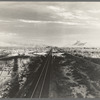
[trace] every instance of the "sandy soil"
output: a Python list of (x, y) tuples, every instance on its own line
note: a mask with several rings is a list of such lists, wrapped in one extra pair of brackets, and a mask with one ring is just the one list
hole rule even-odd
[(100, 65), (97, 64), (82, 58), (80, 58), (67, 54), (62, 54), (61, 56), (55, 55), (53, 55), (53, 67), (51, 77), (50, 94), (49, 96), (52, 98), (57, 98), (55, 97), (62, 98), (70, 97), (75, 98), (99, 98), (100, 96)]

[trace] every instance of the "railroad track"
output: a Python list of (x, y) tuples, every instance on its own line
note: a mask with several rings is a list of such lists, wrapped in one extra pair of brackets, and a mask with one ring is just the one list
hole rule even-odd
[(27, 98), (48, 98), (49, 94), (49, 90), (50, 76), (51, 65), (52, 57), (52, 50), (50, 50), (45, 60), (41, 66), (38, 70), (35, 76), (35, 78), (31, 81), (32, 82), (28, 84), (31, 84), (27, 91), (27, 93), (23, 92), (25, 91), (21, 92), (20, 96), (17, 96), (17, 98), (24, 98), (22, 97)]
[(48, 97), (49, 93), (49, 85), (50, 77), (50, 73), (51, 65), (50, 67), (52, 55), (52, 51), (50, 49), (50, 51), (47, 58), (45, 63), (42, 69), (38, 79), (36, 83), (35, 88), (34, 88), (30, 97), (31, 98), (44, 98)]

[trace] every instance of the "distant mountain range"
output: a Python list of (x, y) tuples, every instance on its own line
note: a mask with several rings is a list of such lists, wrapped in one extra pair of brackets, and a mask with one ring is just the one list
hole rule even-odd
[(88, 43), (86, 42), (76, 41), (73, 45), (74, 46), (84, 46)]

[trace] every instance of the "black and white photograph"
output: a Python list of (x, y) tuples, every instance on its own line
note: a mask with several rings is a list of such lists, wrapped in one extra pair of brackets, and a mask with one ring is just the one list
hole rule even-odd
[(18, 2), (20, 1), (0, 1), (0, 98), (100, 98), (100, 2), (63, 2), (58, 1), (53, 2), (41, 1), (37, 2), (29, 1)]

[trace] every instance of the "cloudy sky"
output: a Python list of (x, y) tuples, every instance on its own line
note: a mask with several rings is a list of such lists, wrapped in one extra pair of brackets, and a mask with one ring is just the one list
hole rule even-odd
[(70, 46), (78, 40), (79, 41), (83, 42), (87, 42), (87, 46), (100, 46), (100, 2), (0, 2), (0, 46), (20, 45), (21, 44), (27, 45), (30, 44), (43, 44), (57, 46)]

